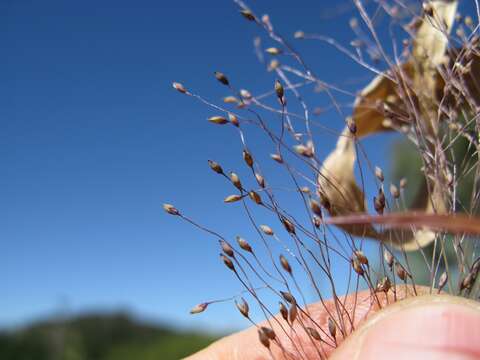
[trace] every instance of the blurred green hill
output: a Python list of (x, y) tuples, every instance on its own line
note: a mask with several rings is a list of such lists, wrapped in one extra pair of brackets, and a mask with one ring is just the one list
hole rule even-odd
[(215, 340), (214, 336), (197, 332), (180, 332), (164, 326), (148, 324), (135, 319), (126, 313), (116, 313), (114, 314), (94, 314), (84, 315), (65, 320), (56, 319), (40, 321), (19, 330), (0, 332), (0, 359), (5, 360), (160, 360), (180, 359), (206, 346)]

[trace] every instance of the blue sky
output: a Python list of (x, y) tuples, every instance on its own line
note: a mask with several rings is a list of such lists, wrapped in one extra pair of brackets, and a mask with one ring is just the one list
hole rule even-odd
[[(246, 225), (243, 215), (222, 205), (222, 198), (232, 192), (230, 187), (209, 171), (206, 160), (215, 159), (230, 168), (242, 167), (240, 144), (232, 129), (221, 129), (207, 123), (206, 118), (214, 114), (210, 109), (172, 90), (171, 81), (177, 81), (216, 102), (227, 94), (211, 75), (216, 69), (227, 73), (235, 84), (257, 93), (271, 90), (275, 75), (265, 72), (253, 54), (252, 39), (260, 31), (240, 17), (231, 1), (81, 1), (6, 1), (0, 5), (1, 80), (0, 95), (0, 306), (0, 326), (18, 325), (64, 308), (72, 312), (94, 309), (129, 309), (137, 314), (180, 326), (207, 327), (213, 330), (236, 328), (246, 324), (228, 303), (219, 305), (204, 316), (190, 317), (187, 310), (200, 301), (235, 295), (241, 287), (217, 259), (218, 247), (213, 239), (164, 214), (161, 207), (163, 202), (172, 202), (193, 217), (231, 237)], [(347, 45), (355, 37), (347, 25), (354, 9), (334, 15), (331, 1), (283, 1), (263, 0), (251, 5), (260, 14), (268, 12), (278, 31), (290, 37), (298, 29), (332, 36)], [(355, 90), (361, 89), (371, 76), (343, 55), (323, 44), (311, 42), (295, 44), (321, 79)], [(389, 148), (385, 141), (377, 139), (366, 144), (375, 163), (385, 164)], [(253, 135), (257, 151), (267, 154), (273, 150), (268, 143)], [(333, 114), (322, 119), (329, 127), (340, 128), (339, 117)], [(321, 151), (325, 155), (336, 139), (319, 133), (325, 144)], [(306, 96), (313, 106), (324, 103), (314, 94)], [(266, 170), (276, 171), (269, 162)]]

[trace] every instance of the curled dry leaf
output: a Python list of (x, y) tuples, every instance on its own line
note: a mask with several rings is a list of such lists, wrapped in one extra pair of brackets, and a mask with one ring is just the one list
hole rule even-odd
[[(438, 110), (436, 106), (438, 95), (442, 93), (445, 84), (440, 75), (439, 67), (447, 63), (446, 51), (448, 44), (448, 35), (453, 25), (458, 1), (448, 1), (436, 0), (431, 2), (432, 12), (426, 12), (419, 23), (413, 43), (412, 54), (405, 64), (399, 65), (385, 73), (379, 75), (360, 93), (355, 102), (352, 116), (349, 122), (355, 124), (355, 132), (347, 125), (338, 139), (336, 147), (323, 163), (318, 179), (318, 191), (321, 198), (329, 204), (327, 209), (331, 217), (367, 214), (364, 194), (356, 182), (354, 172), (356, 160), (356, 139), (382, 131), (398, 129), (409, 125), (409, 118), (401, 99), (409, 98), (417, 109), (426, 123), (420, 125), (427, 133), (435, 134), (437, 130)], [(396, 247), (409, 251), (416, 250), (429, 244), (434, 240), (436, 235), (434, 231), (422, 228), (415, 231), (407, 229), (398, 230), (392, 229), (381, 231), (376, 230), (371, 223), (356, 223), (338, 222), (338, 226), (352, 235), (368, 237), (391, 244)], [(429, 197), (418, 199), (419, 208), (428, 213), (446, 214), (447, 210), (445, 195), (441, 190), (442, 184), (437, 181), (431, 181), (431, 189)]]

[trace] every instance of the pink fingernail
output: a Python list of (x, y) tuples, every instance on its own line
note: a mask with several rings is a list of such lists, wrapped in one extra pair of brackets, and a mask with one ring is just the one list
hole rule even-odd
[(359, 354), (359, 359), (378, 359), (387, 357), (399, 360), (408, 359), (438, 360), (449, 359), (480, 359), (480, 312), (470, 307), (454, 304), (435, 303), (407, 308), (389, 315), (370, 328), (365, 335)]

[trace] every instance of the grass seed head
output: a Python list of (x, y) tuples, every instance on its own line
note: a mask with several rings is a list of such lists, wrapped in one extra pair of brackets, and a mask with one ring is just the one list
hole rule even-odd
[(236, 202), (242, 199), (243, 198), (242, 196), (237, 194), (235, 194), (227, 196), (224, 200), (225, 203), (231, 203)]
[(359, 260), (356, 258), (352, 258), (351, 261), (352, 267), (357, 274), (361, 276), (365, 275), (364, 274), (364, 271)]
[(275, 333), (271, 328), (267, 327), (261, 327), (262, 330), (270, 340), (274, 340), (276, 338), (276, 334)]
[(279, 80), (276, 80), (274, 85), (274, 89), (277, 95), (277, 96), (282, 103), (283, 103), (284, 91), (284, 89), (282, 85)]
[(384, 175), (382, 169), (380, 167), (376, 166), (375, 169), (375, 175), (380, 182), (384, 182)]
[(392, 254), (386, 248), (384, 251), (384, 257), (385, 261), (389, 267), (391, 269), (392, 269), (394, 262), (394, 258)]
[(205, 311), (209, 304), (207, 303), (201, 303), (197, 305), (190, 310), (190, 314), (197, 314), (202, 312)]
[(286, 271), (290, 274), (292, 274), (292, 269), (287, 259), (282, 255), (279, 256), (281, 265), (285, 271)]
[(254, 164), (253, 158), (250, 153), (246, 150), (243, 150), (243, 158), (246, 164), (251, 168), (253, 167), (253, 162)]
[(283, 159), (281, 155), (279, 154), (272, 154), (270, 155), (272, 159), (281, 164), (283, 163)]
[(235, 301), (236, 306), (239, 311), (245, 318), (249, 319), (249, 306), (245, 299), (241, 298), (240, 302), (237, 302)]
[(237, 104), (239, 101), (236, 97), (232, 96), (227, 96), (223, 98), (223, 102), (229, 104)]
[(408, 273), (405, 269), (400, 263), (396, 262), (395, 264), (395, 268), (397, 276), (403, 281), (404, 281), (408, 278), (406, 277), (410, 277)]
[(217, 80), (224, 85), (229, 86), (229, 81), (227, 77), (221, 72), (216, 71), (214, 74)]
[(180, 92), (180, 93), (185, 94), (187, 93), (187, 91), (185, 87), (180, 83), (176, 82), (173, 82), (172, 84), (173, 88)]
[(265, 53), (266, 52), (271, 55), (278, 55), (282, 53), (282, 50), (275, 47), (270, 47), (266, 49), (265, 48)]
[(439, 278), (438, 283), (438, 291), (441, 291), (445, 286), (448, 280), (448, 274), (445, 270), (445, 272), (443, 272)]
[(307, 327), (305, 328), (308, 334), (314, 339), (318, 341), (322, 340), (321, 339), (321, 337), (318, 331), (315, 329), (311, 327)]
[(331, 317), (329, 317), (328, 320), (328, 329), (330, 334), (334, 339), (336, 338), (337, 328), (335, 323)]
[(395, 199), (398, 199), (400, 196), (400, 192), (397, 186), (393, 184), (390, 184), (390, 192), (391, 196)]
[(274, 233), (272, 229), (272, 228), (267, 225), (260, 225), (260, 228), (262, 232), (266, 235), (272, 236), (273, 234), (274, 236)]
[(232, 247), (224, 240), (220, 240), (220, 244), (223, 252), (230, 257), (234, 257), (234, 251)]
[(208, 160), (208, 163), (211, 169), (215, 172), (219, 174), (224, 174), (224, 172), (221, 166), (216, 162), (212, 160)]
[(256, 192), (252, 190), (248, 192), (248, 194), (251, 200), (255, 202), (255, 203), (259, 205), (262, 204), (262, 200), (259, 194)]
[(253, 253), (253, 250), (249, 243), (244, 239), (239, 236), (236, 237), (237, 242), (241, 249), (242, 249), (248, 252)]
[(173, 205), (165, 203), (164, 205), (163, 203), (163, 208), (168, 214), (177, 216), (181, 214), (180, 213)]
[(379, 281), (377, 285), (376, 290), (378, 292), (382, 292), (386, 293), (390, 290), (391, 286), (391, 283), (389, 278), (387, 277), (385, 277)]
[(233, 263), (231, 259), (230, 259), (226, 256), (223, 254), (220, 255), (224, 263), (230, 270), (235, 271), (235, 268)]
[(405, 189), (407, 185), (407, 180), (406, 178), (402, 178), (399, 183), (400, 189)]
[(264, 347), (269, 348), (270, 348), (270, 341), (268, 337), (264, 332), (262, 329), (258, 329), (258, 336), (261, 343)]
[(352, 117), (347, 117), (347, 126), (351, 134), (354, 135), (357, 133), (357, 127), (356, 123), (353, 119)]
[(313, 199), (311, 199), (310, 202), (310, 207), (313, 213), (318, 216), (320, 217), (322, 216), (322, 212), (320, 203)]
[(208, 122), (209, 121), (214, 124), (220, 125), (224, 125), (228, 123), (229, 122), (225, 117), (221, 116), (213, 116), (209, 118), (208, 117)]
[(261, 175), (257, 173), (255, 173), (255, 177), (259, 186), (262, 188), (265, 188), (265, 181), (262, 175)]
[(298, 315), (298, 309), (296, 303), (292, 303), (290, 307), (289, 314), (289, 320), (292, 325), (296, 319)]
[(232, 183), (235, 187), (241, 191), (243, 190), (242, 185), (238, 175), (236, 173), (232, 172), (230, 174), (230, 178)]
[(310, 147), (302, 144), (298, 145), (296, 145), (295, 144), (294, 149), (296, 153), (305, 157), (311, 158), (314, 155), (313, 148)]
[(231, 124), (237, 127), (239, 127), (240, 124), (238, 119), (237, 116), (231, 113), (229, 113), (228, 116)]
[(284, 217), (282, 217), (281, 221), (284, 226), (286, 231), (291, 234), (295, 234), (296, 233), (294, 224), (291, 221)]
[(280, 293), (285, 300), (289, 303), (292, 304), (296, 304), (296, 300), (291, 293), (287, 292), (280, 291)]
[(288, 321), (288, 310), (284, 303), (283, 302), (279, 302), (279, 307), (280, 313), (282, 317), (285, 321)]
[(303, 39), (305, 37), (305, 33), (303, 31), (299, 30), (294, 33), (294, 38), (297, 39)]
[(250, 21), (255, 21), (256, 19), (252, 12), (250, 10), (246, 9), (242, 9), (241, 11), (240, 9), (240, 14), (246, 19)]
[(358, 259), (359, 262), (364, 265), (368, 265), (369, 264), (368, 259), (361, 250), (357, 250), (353, 252), (356, 259)]

